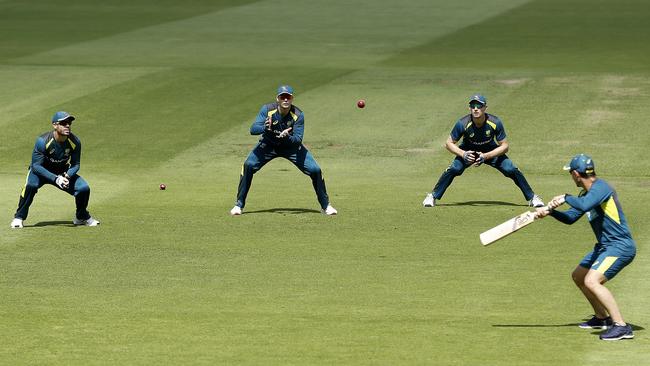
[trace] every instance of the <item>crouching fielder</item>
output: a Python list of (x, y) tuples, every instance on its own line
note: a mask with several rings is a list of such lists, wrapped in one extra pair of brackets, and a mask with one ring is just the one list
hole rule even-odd
[[(620, 271), (633, 261), (636, 253), (636, 246), (629, 229), (615, 190), (606, 182), (596, 176), (594, 162), (589, 156), (581, 154), (574, 157), (564, 169), (568, 170), (575, 184), (583, 189), (578, 196), (566, 194), (554, 197), (548, 206), (552, 209), (550, 213), (544, 208), (537, 209), (536, 213), (539, 218), (549, 215), (566, 224), (572, 224), (586, 214), (597, 240), (593, 250), (586, 255), (572, 273), (573, 279), (593, 308), (595, 315), (588, 321), (580, 324), (580, 328), (595, 329), (608, 329), (599, 335), (601, 340), (613, 340), (630, 339), (634, 337), (632, 327), (624, 321), (613, 295), (603, 284), (615, 277)], [(572, 207), (565, 211), (555, 211), (554, 209), (565, 203)]]

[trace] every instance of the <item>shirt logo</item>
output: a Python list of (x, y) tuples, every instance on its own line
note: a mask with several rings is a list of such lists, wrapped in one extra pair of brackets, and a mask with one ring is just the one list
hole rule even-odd
[(68, 148), (66, 149), (65, 150), (65, 155), (69, 155), (70, 151), (70, 149)]
[(474, 133), (472, 133), (474, 132), (470, 133), (469, 137), (472, 138), (474, 137)]
[(487, 137), (490, 137), (491, 133), (491, 130), (487, 130), (485, 134), (486, 134)]

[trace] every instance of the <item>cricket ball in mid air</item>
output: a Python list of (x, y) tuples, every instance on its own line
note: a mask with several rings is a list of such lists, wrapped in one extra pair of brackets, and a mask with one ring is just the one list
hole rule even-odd
[(366, 104), (365, 102), (366, 101), (362, 99), (357, 101), (357, 106), (360, 108), (364, 108)]
[(160, 184), (159, 188), (160, 190), (164, 190), (166, 189), (166, 185), (164, 184)]

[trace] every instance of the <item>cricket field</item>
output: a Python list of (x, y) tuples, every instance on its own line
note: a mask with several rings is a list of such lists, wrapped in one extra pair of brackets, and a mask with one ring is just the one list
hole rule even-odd
[[(130, 0), (0, 0), (0, 255), (0, 365), (650, 365), (650, 283), (649, 228), (644, 222), (650, 215), (650, 133), (650, 46), (647, 22), (648, 0), (373, 0)], [(467, 112), (468, 96), (478, 92), (488, 96), (488, 111), (503, 119), (511, 148), (508, 154), (545, 201), (561, 193), (579, 193), (563, 166), (578, 152), (593, 156), (598, 174), (616, 188), (639, 250), (633, 263), (608, 284), (636, 335), (632, 341), (602, 342), (596, 332), (576, 327), (593, 312), (569, 276), (595, 239), (585, 217), (570, 227), (548, 217), (486, 248), (479, 243), (479, 233), (529, 209), (515, 184), (490, 167), (470, 168), (454, 182), (436, 208), (422, 208), (422, 201), (453, 157), (442, 147), (455, 121)], [(286, 160), (276, 159), (256, 174), (243, 216), (231, 217), (242, 163), (258, 139), (248, 131), (261, 105), (272, 101), (279, 84), (290, 84), (296, 91), (294, 103), (305, 112), (305, 143), (321, 166), (336, 217), (322, 215), (309, 179)], [(49, 185), (39, 190), (23, 229), (10, 229), (37, 135), (51, 129), (50, 117), (60, 109), (77, 116), (71, 129), (83, 142), (80, 174), (91, 184), (90, 213), (101, 221), (100, 227), (73, 227), (74, 199)]]

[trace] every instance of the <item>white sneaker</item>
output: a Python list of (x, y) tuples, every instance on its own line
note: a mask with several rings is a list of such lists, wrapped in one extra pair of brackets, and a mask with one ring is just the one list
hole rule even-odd
[(242, 214), (242, 210), (241, 207), (237, 206), (235, 206), (230, 210), (230, 214), (233, 216), (237, 216)]
[(99, 221), (92, 217), (86, 220), (80, 220), (75, 217), (73, 220), (73, 224), (76, 225), (82, 225), (94, 227), (94, 226), (98, 226), (100, 223)]
[(423, 206), (426, 207), (434, 207), (436, 202), (435, 198), (433, 197), (432, 193), (428, 193), (426, 197), (423, 202)]
[(540, 196), (536, 195), (534, 195), (532, 199), (529, 202), (529, 206), (532, 207), (541, 207), (545, 206), (545, 204), (542, 200)]
[(321, 212), (324, 214), (329, 215), (327, 216), (337, 215), (338, 211), (333, 207), (330, 205), (328, 205), (326, 209), (321, 209)]
[(19, 218), (14, 218), (11, 223), (11, 228), (23, 228), (23, 220)]

